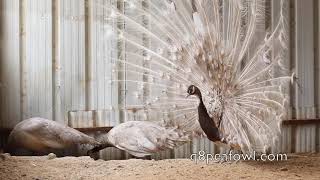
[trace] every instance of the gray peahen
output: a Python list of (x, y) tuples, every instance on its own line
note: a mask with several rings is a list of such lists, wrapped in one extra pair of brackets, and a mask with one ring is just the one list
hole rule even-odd
[(16, 150), (20, 149), (29, 150), (35, 153), (47, 153), (53, 150), (57, 150), (61, 149), (65, 150), (75, 145), (88, 144), (94, 146), (101, 144), (93, 138), (79, 131), (72, 128), (59, 123), (55, 121), (42, 118), (38, 117), (27, 119), (22, 121), (15, 126), (11, 132), (8, 139), (8, 143), (5, 148), (5, 152), (16, 154)]

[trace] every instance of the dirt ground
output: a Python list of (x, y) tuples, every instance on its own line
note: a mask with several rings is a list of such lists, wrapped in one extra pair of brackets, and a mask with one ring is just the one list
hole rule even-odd
[(87, 156), (79, 157), (68, 157), (48, 159), (48, 156), (27, 156), (1, 156), (0, 161), (0, 180), (23, 179), (32, 179), (36, 180), (49, 179), (105, 179), (109, 180), (130, 179), (221, 179), (312, 179), (320, 180), (320, 154), (300, 154), (298, 155), (288, 155), (288, 160), (275, 162), (249, 161), (243, 161), (236, 163), (225, 163), (221, 164), (217, 163), (211, 163), (207, 165), (204, 161), (197, 164), (189, 159), (180, 159), (158, 160), (160, 161), (135, 159), (123, 160), (112, 160), (108, 161), (100, 160), (95, 161)]

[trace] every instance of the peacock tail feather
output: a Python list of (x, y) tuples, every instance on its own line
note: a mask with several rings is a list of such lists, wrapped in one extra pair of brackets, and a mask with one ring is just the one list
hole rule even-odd
[(105, 39), (114, 39), (119, 46), (114, 49), (107, 49), (113, 53), (117, 53), (118, 58), (113, 59), (114, 65), (113, 74), (126, 73), (126, 79), (110, 79), (110, 83), (126, 82), (127, 93), (126, 105), (121, 109), (138, 111), (144, 119), (164, 122), (168, 126), (177, 126), (187, 132), (194, 132), (198, 134), (202, 132), (198, 120), (197, 107), (200, 101), (195, 97), (185, 98), (186, 92), (189, 85), (195, 85), (201, 90), (204, 103), (210, 116), (214, 118), (222, 116), (220, 130), (225, 141), (229, 144), (238, 144), (243, 151), (249, 152), (256, 151), (264, 152), (277, 144), (281, 130), (281, 122), (287, 115), (287, 109), (289, 101), (288, 92), (288, 87), (293, 78), (287, 64), (288, 55), (287, 50), (289, 35), (287, 16), (288, 6), (287, 1), (281, 0), (278, 16), (272, 19), (272, 26), (269, 22), (270, 16), (266, 0), (149, 0), (125, 0), (124, 4), (110, 5), (96, 4), (103, 9), (110, 24), (105, 30)]

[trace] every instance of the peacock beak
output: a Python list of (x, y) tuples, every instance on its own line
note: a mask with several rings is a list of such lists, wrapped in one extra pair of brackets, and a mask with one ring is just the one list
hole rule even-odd
[(185, 98), (188, 98), (190, 95), (191, 94), (187, 94)]

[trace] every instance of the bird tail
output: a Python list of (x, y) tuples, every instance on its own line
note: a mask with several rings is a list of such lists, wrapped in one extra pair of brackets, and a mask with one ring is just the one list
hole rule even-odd
[(160, 138), (159, 137), (158, 141), (162, 141), (161, 145), (162, 144), (167, 148), (172, 149), (185, 143), (191, 141), (191, 137), (190, 134), (183, 130), (178, 128), (179, 127), (169, 127), (171, 128), (167, 128), (167, 130), (165, 134)]
[[(285, 112), (288, 102), (287, 87), (290, 77), (286, 62), (288, 58), (289, 33), (290, 29), (288, 21), (289, 3), (284, 0), (280, 1), (279, 15), (272, 19), (272, 27), (266, 24), (268, 20), (268, 9), (265, 0), (239, 1), (235, 0), (215, 1), (202, 0), (192, 1), (185, 1), (171, 0), (169, 1), (147, 1), (142, 4), (138, 1), (126, 1), (124, 10), (120, 10), (116, 6), (99, 4), (108, 15), (107, 19), (112, 23), (117, 22), (123, 27), (113, 28), (107, 28), (106, 39), (114, 41), (119, 45), (126, 46), (124, 53), (112, 59), (113, 73), (123, 73), (125, 67), (126, 79), (113, 79), (116, 75), (109, 79), (110, 83), (125, 81), (128, 88), (127, 94), (128, 102), (126, 108), (138, 109), (144, 120), (156, 118), (171, 121), (188, 132), (201, 132), (197, 113), (198, 99), (192, 97), (185, 99), (187, 87), (192, 84), (198, 87), (202, 93), (202, 98), (210, 116), (223, 114), (220, 129), (226, 142), (240, 145), (242, 149), (250, 151), (257, 149), (266, 149), (274, 145), (280, 132), (281, 121), (285, 116)], [(170, 147), (176, 143), (176, 133), (170, 133), (172, 137), (165, 138)], [(111, 52), (119, 52), (119, 48), (115, 47)]]

